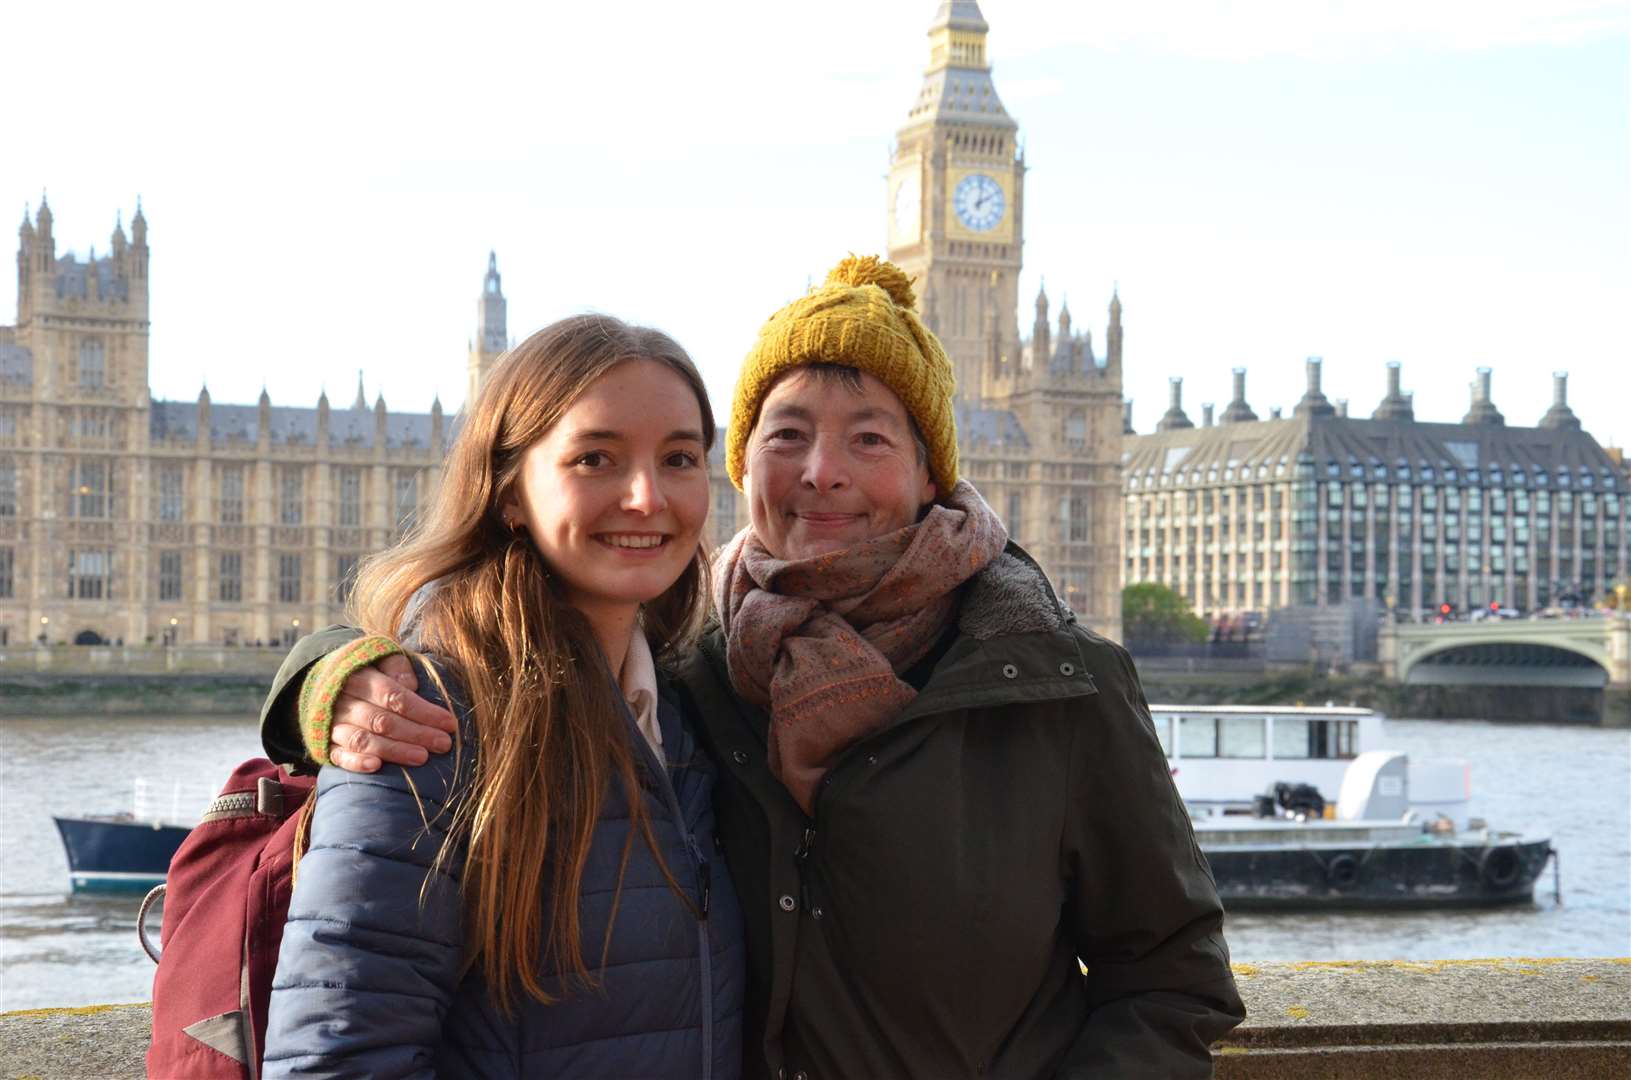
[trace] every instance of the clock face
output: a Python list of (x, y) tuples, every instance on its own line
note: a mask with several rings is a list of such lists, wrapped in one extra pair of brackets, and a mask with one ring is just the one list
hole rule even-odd
[(963, 178), (956, 186), (953, 198), (954, 209), (959, 219), (966, 228), (976, 232), (989, 232), (1001, 222), (1005, 211), (1005, 195), (997, 181), (989, 175), (981, 173), (971, 173)]
[(895, 189), (892, 208), (893, 239), (903, 243), (912, 243), (919, 239), (921, 231), (921, 183), (916, 173), (903, 178)]

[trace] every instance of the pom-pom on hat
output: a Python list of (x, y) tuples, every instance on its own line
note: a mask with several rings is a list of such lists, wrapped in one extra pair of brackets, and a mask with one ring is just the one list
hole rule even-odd
[(851, 254), (830, 271), (823, 285), (769, 317), (743, 364), (735, 388), (725, 447), (727, 472), (735, 487), (741, 488), (749, 436), (766, 394), (780, 377), (792, 369), (817, 362), (851, 366), (876, 376), (896, 394), (918, 427), (927, 447), (929, 475), (942, 495), (950, 492), (958, 480), (958, 450), (952, 401), (955, 382), (951, 363), (937, 337), (922, 324), (914, 309), (916, 301), (910, 280), (898, 266), (874, 256), (857, 257)]

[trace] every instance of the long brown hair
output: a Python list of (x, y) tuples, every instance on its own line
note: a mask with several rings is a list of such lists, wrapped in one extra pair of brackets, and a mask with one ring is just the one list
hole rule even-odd
[[(611, 782), (622, 783), (634, 821), (621, 857), (625, 868), (636, 831), (656, 854), (656, 844), (643, 810), (632, 747), (620, 716), (623, 708), (587, 619), (566, 603), (549, 569), (525, 531), (511, 532), (499, 510), (515, 494), (524, 453), (547, 433), (586, 388), (617, 365), (635, 359), (656, 359), (679, 374), (697, 398), (706, 448), (714, 444), (715, 424), (702, 379), (682, 347), (662, 332), (594, 314), (560, 320), (529, 337), (498, 360), (462, 421), (432, 507), (408, 538), (364, 563), (351, 598), (353, 618), (369, 632), (399, 637), (411, 628), (419, 647), (446, 662), (461, 681), (477, 735), (471, 787), (453, 808), (449, 836), (469, 845), (463, 887), (473, 964), (479, 964), (496, 1001), (508, 1012), (518, 990), (542, 1002), (553, 1000), (542, 984), (549, 970), (595, 985), (583, 956), (578, 897), (597, 821)], [(642, 626), (660, 658), (693, 641), (707, 610), (708, 563), (701, 547), (677, 582), (642, 609)], [(671, 888), (679, 888), (658, 857)]]

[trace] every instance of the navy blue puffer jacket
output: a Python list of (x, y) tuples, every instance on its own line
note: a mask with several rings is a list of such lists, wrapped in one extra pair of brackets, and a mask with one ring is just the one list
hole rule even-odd
[[(578, 989), (550, 1006), (522, 996), (512, 1018), (497, 1009), (477, 968), (463, 974), (462, 854), (420, 894), (429, 868), (445, 838), (448, 814), (440, 812), (468, 772), (468, 757), (455, 778), (453, 754), (437, 755), (422, 767), (361, 775), (326, 766), (320, 775), (309, 850), (300, 864), (273, 985), (263, 1076), (428, 1077), (704, 1078), (734, 1080), (740, 1076), (744, 951), (740, 909), (722, 860), (714, 857), (713, 769), (665, 693), (658, 709), (667, 766), (662, 768), (626, 714), (624, 718), (642, 770), (642, 799), (665, 863), (705, 918), (699, 919), (668, 887), (643, 840), (633, 842), (599, 991)], [(618, 866), (630, 828), (626, 794), (614, 783), (596, 829), (580, 898), (584, 955), (594, 971), (616, 892)], [(544, 986), (553, 996), (567, 992), (564, 980), (551, 974)], [(434, 683), (421, 672), (420, 687), (433, 690)]]

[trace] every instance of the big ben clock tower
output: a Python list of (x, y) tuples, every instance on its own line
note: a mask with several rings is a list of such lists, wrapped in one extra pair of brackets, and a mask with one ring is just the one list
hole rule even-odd
[(974, 401), (986, 395), (988, 383), (1018, 362), (1017, 311), (1022, 238), (1024, 162), (1017, 145), (1017, 123), (1006, 113), (993, 84), (985, 51), (988, 27), (975, 0), (943, 0), (929, 30), (930, 58), (920, 93), (898, 135), (888, 180), (889, 258), (915, 280), (921, 314), (943, 342), (955, 366), (958, 398)]

